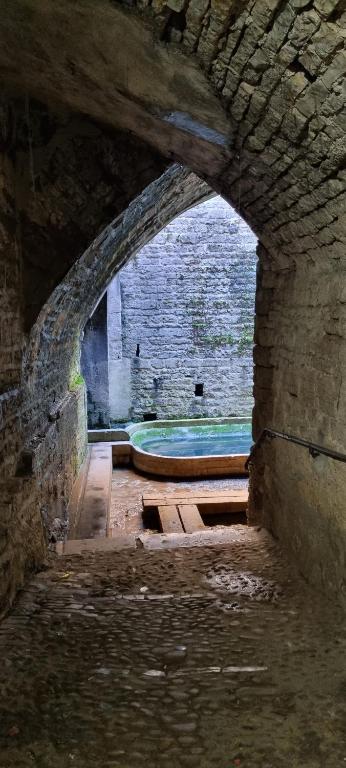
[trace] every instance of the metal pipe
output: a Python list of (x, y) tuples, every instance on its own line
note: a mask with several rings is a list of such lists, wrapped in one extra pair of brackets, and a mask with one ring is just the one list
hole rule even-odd
[(308, 449), (312, 457), (316, 457), (319, 455), (324, 455), (337, 461), (340, 461), (346, 463), (346, 454), (341, 453), (304, 439), (287, 433), (278, 431), (270, 428), (264, 428), (259, 437), (255, 443), (251, 448), (249, 456), (245, 464), (245, 469), (247, 469), (252, 462), (255, 452), (265, 438), (271, 438), (269, 439), (279, 438), (295, 444), (299, 445)]

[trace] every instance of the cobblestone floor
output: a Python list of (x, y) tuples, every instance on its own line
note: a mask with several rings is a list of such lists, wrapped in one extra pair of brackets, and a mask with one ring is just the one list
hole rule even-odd
[(340, 768), (346, 764), (345, 717), (346, 680), (344, 620), (331, 601), (323, 601), (292, 574), (273, 541), (263, 532), (242, 528), (242, 536), (226, 547), (172, 550), (161, 552), (141, 550), (53, 559), (51, 568), (33, 578), (0, 628), (0, 768), (190, 768)]
[(152, 492), (161, 494), (174, 492), (176, 490), (206, 490), (233, 489), (247, 487), (248, 481), (247, 477), (241, 478), (211, 479), (190, 481), (172, 481), (144, 476), (138, 473), (132, 468), (117, 468), (113, 470), (110, 518), (110, 527), (117, 532), (136, 533), (143, 530), (142, 511), (142, 494)]

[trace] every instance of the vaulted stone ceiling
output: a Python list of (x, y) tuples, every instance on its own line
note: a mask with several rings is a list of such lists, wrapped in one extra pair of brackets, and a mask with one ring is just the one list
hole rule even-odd
[[(66, 274), (75, 261), (91, 243), (97, 234), (167, 167), (167, 160), (148, 145), (127, 133), (96, 123), (85, 116), (76, 115), (66, 110), (54, 110), (33, 100), (16, 97), (6, 102), (2, 114), (3, 137), (7, 152), (14, 158), (16, 181), (12, 204), (20, 213), (20, 227), (18, 233), (23, 261), (23, 285), (25, 297), (25, 327), (29, 329), (51, 292)], [(7, 201), (3, 203), (3, 209), (11, 203), (8, 189)]]
[[(168, 156), (187, 164), (230, 198), (268, 247), (279, 246), (282, 254), (287, 250), (291, 256), (309, 248), (305, 230), (291, 224), (342, 193), (345, 185), (345, 150), (344, 76), (346, 71), (345, 30), (345, 0), (146, 0), (115, 2), (77, 0), (72, 4), (66, 0), (7, 0), (0, 19), (0, 72), (4, 81), (51, 103), (59, 103), (120, 128), (130, 130)], [(308, 222), (312, 235), (335, 216), (333, 203), (322, 220)]]

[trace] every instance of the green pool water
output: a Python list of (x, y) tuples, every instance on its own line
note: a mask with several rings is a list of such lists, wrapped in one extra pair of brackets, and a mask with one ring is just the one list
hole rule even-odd
[(133, 434), (131, 439), (134, 445), (146, 452), (151, 454), (172, 457), (186, 457), (215, 456), (235, 454), (248, 454), (252, 443), (251, 430), (251, 421), (242, 423), (226, 424), (215, 424), (167, 427), (153, 427), (140, 429)]

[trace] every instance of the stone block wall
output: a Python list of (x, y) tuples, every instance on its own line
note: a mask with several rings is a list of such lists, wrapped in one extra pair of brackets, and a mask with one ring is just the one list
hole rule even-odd
[(88, 423), (100, 428), (108, 425), (110, 420), (109, 407), (108, 359), (107, 326), (107, 294), (105, 294), (100, 301), (85, 330), (82, 346), (81, 366), (87, 389), (87, 401)]
[[(346, 239), (341, 232), (336, 240), (330, 227), (330, 242), (319, 250), (315, 248), (313, 261), (301, 252), (293, 264), (281, 270), (263, 248), (260, 253), (261, 268), (258, 281), (255, 344), (255, 394), (257, 406), (255, 410), (254, 429), (255, 438), (265, 426), (297, 436), (345, 455), (346, 390), (345, 383), (346, 359), (346, 308), (345, 295), (346, 261), (340, 254), (340, 243)], [(305, 448), (277, 439), (265, 442), (257, 454), (252, 478), (254, 507), (257, 517), (282, 543), (300, 570), (321, 589), (336, 592), (338, 599), (346, 606), (345, 570), (346, 534), (345, 495), (346, 465), (322, 455), (313, 456)], [(315, 239), (320, 238), (323, 227), (323, 216), (316, 218)], [(331, 201), (327, 208), (337, 211), (345, 195), (339, 195), (338, 201)], [(289, 248), (298, 255), (299, 238), (293, 238)]]
[[(1, 135), (0, 140), (0, 581), (0, 614), (9, 607), (27, 572), (43, 564), (47, 543), (55, 533), (62, 534), (66, 525), (68, 499), (87, 445), (85, 387), (79, 376), (79, 329), (66, 322), (66, 315), (54, 290), (93, 239), (110, 219), (122, 211), (136, 194), (159, 174), (166, 163), (151, 150), (146, 151), (130, 138), (105, 134), (87, 119), (76, 118), (68, 112), (53, 113), (39, 103), (0, 94)], [(77, 312), (88, 300), (90, 290), (84, 295), (85, 281), (81, 278), (75, 299)], [(67, 302), (71, 293), (68, 285), (61, 293)]]
[[(124, 267), (108, 290), (108, 352), (110, 421), (132, 418), (142, 420), (145, 413), (156, 413), (158, 418), (247, 415), (252, 411), (252, 363), (256, 260), (256, 238), (235, 211), (220, 197), (215, 197), (185, 212), (171, 222)], [(88, 389), (89, 423), (95, 427), (100, 416), (99, 404), (104, 396), (105, 382), (98, 381), (98, 357), (103, 349), (106, 330), (96, 352), (90, 348), (95, 323), (99, 329), (105, 316), (99, 307), (87, 326), (83, 352), (83, 369)], [(195, 394), (196, 385), (203, 385), (203, 395)], [(107, 414), (107, 402), (102, 411)]]

